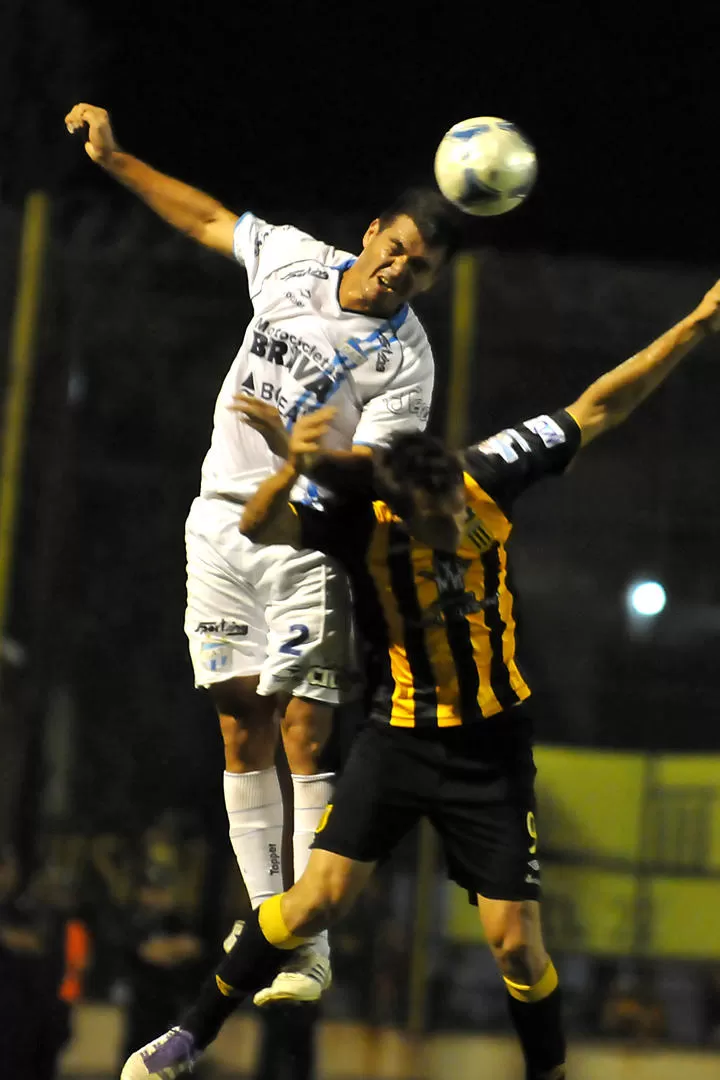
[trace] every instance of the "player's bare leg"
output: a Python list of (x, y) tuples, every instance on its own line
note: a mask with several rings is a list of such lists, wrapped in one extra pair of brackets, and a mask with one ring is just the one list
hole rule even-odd
[(536, 901), (505, 901), (478, 896), (479, 913), (489, 945), (507, 988), (510, 1013), (525, 1055), (528, 1080), (562, 1080), (565, 1076), (565, 1044), (560, 1011), (561, 1002), (557, 974), (544, 945), (540, 915), (540, 904)]
[[(210, 692), (218, 711), (225, 750), (224, 790), (232, 844), (253, 909), (283, 889), (281, 858), (283, 830), (282, 796), (275, 766), (277, 739), (276, 709), (280, 706), (284, 746), (293, 781), (294, 809), (293, 863), (295, 880), (300, 878), (308, 862), (310, 842), (331, 795), (333, 773), (317, 774), (317, 758), (327, 740), (332, 722), (331, 706), (287, 696), (282, 698), (257, 695), (258, 676), (243, 676), (212, 685)], [(331, 983), (327, 935), (323, 933), (293, 953), (273, 984), (258, 995), (258, 1004), (292, 1000), (299, 1002), (314, 1001)], [(242, 931), (243, 921), (237, 921), (224, 943), (227, 951)]]
[[(333, 716), (333, 708), (318, 702), (293, 697), (286, 701), (281, 726), (285, 753), (292, 776), (293, 792), (293, 860), (294, 882), (300, 882), (307, 867), (310, 856), (310, 846), (327, 804), (332, 800), (334, 773), (318, 771), (318, 758), (329, 737)], [(331, 982), (327, 932), (323, 929), (304, 945), (294, 951), (271, 985), (256, 994), (255, 1003), (261, 1007), (279, 1001), (302, 1003), (315, 1001)]]
[(274, 699), (257, 695), (258, 676), (238, 676), (210, 686), (210, 693), (219, 716), (225, 756), (224, 791), (229, 824), (230, 839), (253, 909), (283, 888), (281, 864), (283, 813), (281, 792), (274, 762), (277, 734)]
[(279, 970), (285, 952), (296, 949), (346, 913), (366, 884), (375, 867), (375, 863), (355, 861), (330, 852), (313, 849), (304, 877), (286, 893), (269, 899), (249, 919), (245, 930), (219, 965), (215, 974), (203, 986), (193, 1006), (188, 1010), (178, 1026), (171, 1029), (130, 1056), (123, 1069), (121, 1080), (171, 1080), (190, 1071), (239, 1001), (250, 993), (254, 987)]
[(310, 857), (310, 845), (326, 807), (332, 800), (334, 772), (319, 772), (318, 765), (319, 757), (329, 738), (333, 721), (334, 710), (329, 704), (293, 697), (286, 701), (281, 723), (281, 729), (285, 754), (292, 777), (294, 805), (293, 860), (294, 882), (298, 882), (305, 871)]

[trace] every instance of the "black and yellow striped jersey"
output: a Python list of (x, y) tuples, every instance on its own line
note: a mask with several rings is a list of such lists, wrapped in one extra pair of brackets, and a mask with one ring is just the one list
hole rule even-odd
[(451, 727), (493, 716), (528, 698), (530, 690), (517, 663), (515, 601), (508, 574), (507, 542), (512, 528), (510, 513), (515, 498), (544, 475), (562, 472), (580, 446), (580, 429), (565, 410), (533, 418), (465, 450), (466, 525), (461, 543), (455, 553), (434, 550), (413, 538), (384, 502), (367, 500), (327, 506), (323, 511), (297, 506), (302, 525), (303, 544), (334, 556), (346, 566), (352, 579), (358, 624), (375, 663), (371, 718), (410, 728)]

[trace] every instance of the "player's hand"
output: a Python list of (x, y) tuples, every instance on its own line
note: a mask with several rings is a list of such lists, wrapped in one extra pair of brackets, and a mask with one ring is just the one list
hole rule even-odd
[(80, 131), (85, 127), (87, 131), (87, 140), (85, 144), (85, 149), (89, 157), (99, 165), (107, 164), (113, 153), (119, 149), (115, 140), (107, 111), (102, 108), (85, 103), (80, 103), (75, 105), (65, 117), (65, 125), (69, 133), (74, 134)]
[(699, 322), (704, 322), (706, 329), (710, 332), (720, 332), (720, 281), (718, 281), (706, 294), (701, 302), (695, 310), (694, 315), (695, 319)]
[(289, 458), (289, 437), (277, 408), (268, 402), (251, 396), (242, 394), (233, 396), (234, 404), (228, 407), (233, 411), (238, 412), (241, 416), (244, 422), (262, 435), (272, 453), (285, 459)]
[(333, 406), (325, 406), (310, 413), (302, 415), (295, 423), (289, 437), (289, 447), (290, 457), (302, 461), (306, 461), (306, 456), (317, 453), (322, 447), (322, 440), (329, 430), (336, 410)]

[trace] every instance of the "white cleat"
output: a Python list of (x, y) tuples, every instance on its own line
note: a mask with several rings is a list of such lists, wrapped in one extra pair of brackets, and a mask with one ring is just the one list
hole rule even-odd
[(261, 1007), (278, 1002), (304, 1004), (315, 1003), (331, 985), (332, 977), (329, 958), (315, 951), (313, 942), (296, 948), (271, 985), (257, 992), (253, 999), (255, 1005)]
[(239, 938), (244, 928), (245, 924), (244, 920), (236, 920), (233, 925), (232, 929), (223, 942), (223, 948), (226, 953), (229, 953), (236, 942)]
[(172, 1080), (193, 1070), (194, 1065), (202, 1052), (196, 1048), (194, 1037), (187, 1031), (178, 1027), (174, 1027), (130, 1056), (122, 1069), (121, 1080)]

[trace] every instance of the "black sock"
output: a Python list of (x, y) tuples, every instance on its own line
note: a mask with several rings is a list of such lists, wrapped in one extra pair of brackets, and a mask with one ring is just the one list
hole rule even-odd
[(239, 998), (225, 996), (218, 988), (214, 974), (202, 984), (200, 991), (194, 1002), (179, 1019), (179, 1026), (193, 1035), (197, 1046), (202, 1050), (215, 1039), (224, 1022), (232, 1013), (239, 1003)]
[(565, 1062), (566, 1047), (561, 1014), (561, 990), (557, 986), (548, 996), (539, 1001), (529, 1002), (520, 1001), (508, 994), (509, 1011), (515, 1028), (521, 1043), (526, 1063), (526, 1080), (537, 1080), (550, 1074)]
[(180, 1026), (192, 1033), (199, 1048), (205, 1048), (216, 1036), (222, 1025), (242, 999), (271, 981), (278, 972), (288, 954), (287, 950), (279, 949), (269, 943), (260, 928), (257, 909), (251, 914), (231, 950), (219, 963), (214, 974), (202, 985), (199, 995), (180, 1020)]

